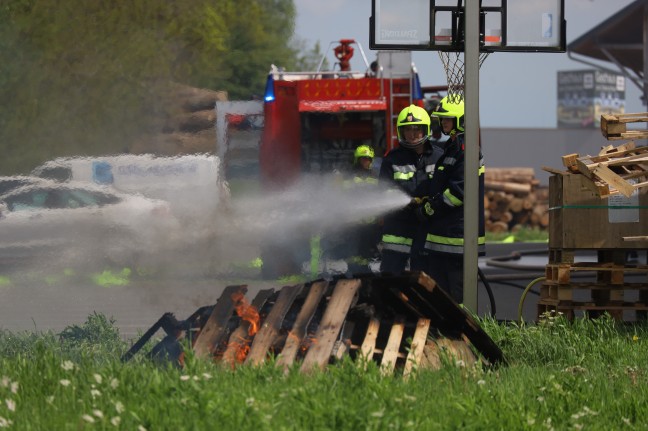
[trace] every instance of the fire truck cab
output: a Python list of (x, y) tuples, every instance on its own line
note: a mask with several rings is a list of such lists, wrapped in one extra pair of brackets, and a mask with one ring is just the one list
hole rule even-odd
[[(412, 103), (423, 106), (423, 95), (419, 79), (409, 51), (379, 51), (375, 62), (370, 64), (361, 46), (351, 39), (341, 39), (333, 49), (336, 61), (330, 71), (323, 71), (324, 57), (315, 72), (287, 72), (273, 65), (268, 76), (264, 99), (264, 129), (261, 140), (259, 159), (261, 180), (264, 187), (274, 188), (289, 185), (304, 173), (325, 174), (337, 170), (346, 170), (351, 164), (354, 149), (361, 144), (368, 144), (373, 147), (378, 159), (397, 144), (395, 121), (398, 114), (402, 109)], [(350, 61), (355, 48), (361, 53), (364, 69), (355, 71), (351, 70)]]

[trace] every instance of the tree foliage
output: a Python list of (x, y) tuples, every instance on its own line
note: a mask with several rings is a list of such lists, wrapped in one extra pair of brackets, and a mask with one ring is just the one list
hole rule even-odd
[(132, 0), (126, 2), (97, 0), (3, 0), (0, 10), (0, 96), (4, 102), (0, 106), (0, 175), (25, 172), (44, 160), (63, 155), (103, 154), (119, 152), (140, 134), (155, 131), (156, 119), (165, 115), (164, 96), (174, 82), (205, 88), (228, 91), (230, 99), (247, 99), (262, 92), (266, 75), (272, 63), (295, 67), (300, 63), (300, 53), (291, 43), (294, 31), (295, 8), (292, 0), (252, 0), (245, 2), (230, 0)]

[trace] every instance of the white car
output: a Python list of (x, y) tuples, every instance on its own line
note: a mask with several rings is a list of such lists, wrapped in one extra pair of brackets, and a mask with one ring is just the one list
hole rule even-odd
[(0, 254), (20, 250), (32, 255), (50, 254), (55, 257), (71, 253), (110, 257), (123, 257), (134, 251), (139, 253), (154, 252), (170, 244), (170, 240), (179, 234), (179, 223), (173, 215), (167, 202), (148, 198), (135, 194), (122, 194), (101, 186), (73, 183), (49, 183), (21, 187), (0, 196)]

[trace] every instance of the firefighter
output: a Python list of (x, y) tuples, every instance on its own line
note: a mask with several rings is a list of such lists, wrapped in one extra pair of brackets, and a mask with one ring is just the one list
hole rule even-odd
[[(363, 219), (352, 225), (347, 229), (338, 229), (324, 236), (322, 242), (327, 258), (342, 259), (347, 263), (347, 271), (352, 274), (370, 271), (369, 264), (372, 259), (376, 258), (380, 232), (377, 228), (376, 219), (372, 217)], [(377, 179), (372, 168), (375, 152), (371, 146), (362, 144), (355, 149), (351, 169), (342, 181), (342, 190), (353, 195), (367, 191), (377, 186)]]
[[(384, 156), (379, 175), (379, 183), (389, 189), (398, 188), (412, 197), (420, 198), (428, 194), (429, 183), (434, 173), (435, 166), (443, 151), (440, 147), (433, 145), (429, 142), (431, 121), (425, 109), (415, 105), (410, 105), (401, 111), (397, 119), (397, 134), (400, 145)], [(407, 269), (416, 270), (421, 269), (420, 257), (422, 253), (412, 253), (413, 248), (422, 247), (423, 244), (413, 244), (418, 222), (413, 208), (407, 207), (385, 215), (383, 222), (381, 248), (382, 257), (380, 271), (397, 274)]]
[[(421, 204), (416, 209), (417, 218), (423, 222), (419, 236), (424, 236), (424, 246), (422, 250), (423, 271), (429, 275), (458, 303), (463, 303), (464, 210), (463, 212), (464, 188), (465, 142), (464, 137), (464, 102), (452, 102), (446, 97), (441, 101), (432, 114), (433, 120), (439, 120), (444, 135), (449, 137), (446, 141), (436, 144), (443, 146), (444, 151), (436, 166), (434, 175), (429, 184), (429, 195), (417, 202)], [(485, 255), (484, 198), (484, 163), (480, 150), (479, 161), (479, 222), (478, 255)]]

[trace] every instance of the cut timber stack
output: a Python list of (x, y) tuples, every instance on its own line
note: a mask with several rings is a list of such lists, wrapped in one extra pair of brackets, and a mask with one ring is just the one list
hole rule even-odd
[(515, 231), (523, 227), (533, 227), (546, 230), (549, 222), (548, 215), (548, 193), (546, 187), (540, 187), (533, 168), (518, 167), (510, 168), (495, 168), (487, 167), (485, 174), (485, 192), (484, 201), (486, 232), (502, 232)]
[[(553, 174), (549, 183), (550, 224), (549, 235), (549, 260), (538, 306), (538, 317), (548, 312), (561, 312), (571, 319), (581, 312), (593, 317), (605, 312), (620, 320), (645, 318), (648, 307), (648, 265), (628, 264), (627, 257), (631, 252), (648, 248), (648, 176), (648, 147), (638, 147), (631, 141), (617, 147), (606, 146), (595, 156), (572, 154), (562, 157), (567, 171), (544, 168)], [(610, 139), (626, 136), (625, 125), (620, 122), (625, 119), (648, 121), (648, 114), (628, 114), (616, 116), (604, 115), (601, 122), (603, 135)], [(584, 250), (595, 251), (596, 262), (578, 262), (577, 253)], [(576, 279), (576, 274), (585, 276), (586, 281)]]

